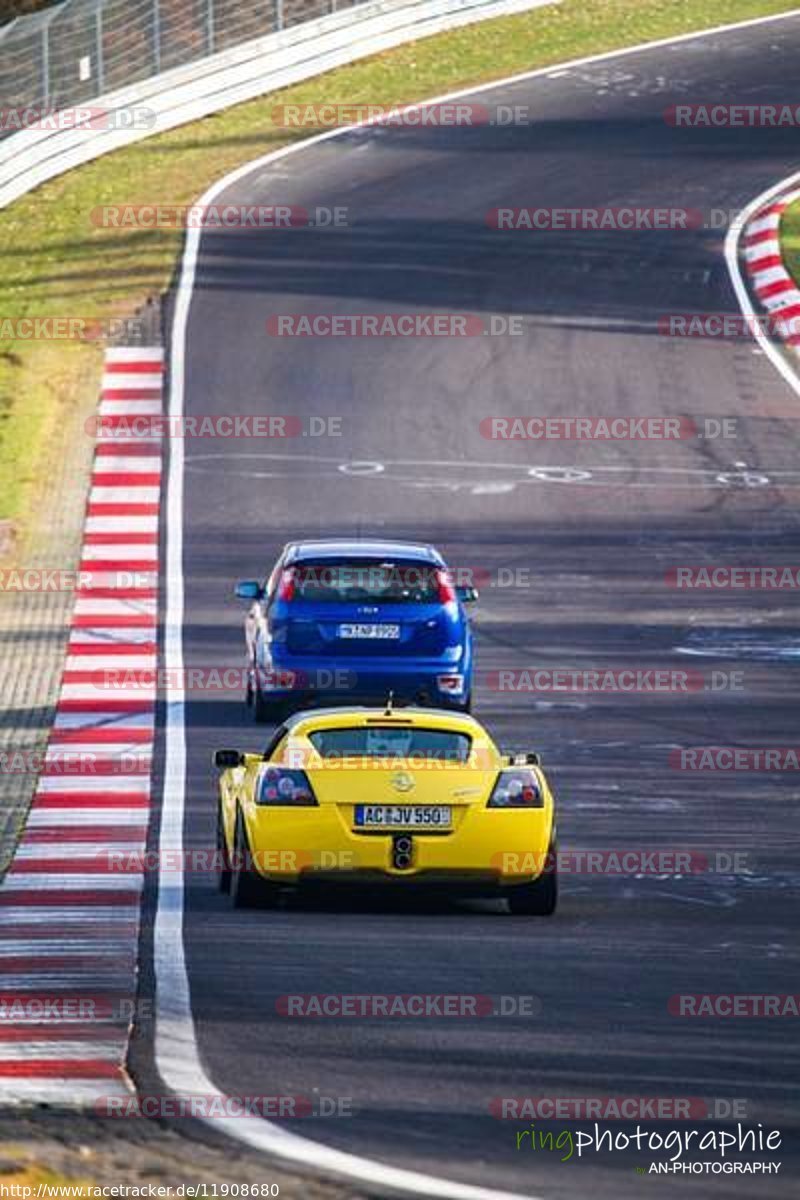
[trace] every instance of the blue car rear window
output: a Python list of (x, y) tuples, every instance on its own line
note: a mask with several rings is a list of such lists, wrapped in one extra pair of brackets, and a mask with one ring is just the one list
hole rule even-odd
[(436, 603), (440, 597), (440, 570), (428, 564), (420, 562), (361, 562), (304, 562), (293, 567), (296, 598), (319, 603), (365, 602), (370, 604), (391, 603)]
[(401, 759), (407, 761), (437, 759), (443, 761), (467, 763), (470, 755), (471, 739), (467, 734), (447, 730), (375, 725), (366, 727), (336, 728), (311, 732), (308, 739), (323, 759), (334, 759), (356, 757)]

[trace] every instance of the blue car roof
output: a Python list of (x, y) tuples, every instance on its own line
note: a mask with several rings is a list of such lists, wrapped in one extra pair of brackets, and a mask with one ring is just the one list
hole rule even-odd
[(390, 541), (363, 540), (326, 539), (314, 541), (305, 541), (293, 544), (288, 550), (286, 562), (298, 562), (330, 558), (334, 559), (343, 558), (351, 559), (419, 561), (442, 565), (444, 561), (439, 553), (431, 545)]

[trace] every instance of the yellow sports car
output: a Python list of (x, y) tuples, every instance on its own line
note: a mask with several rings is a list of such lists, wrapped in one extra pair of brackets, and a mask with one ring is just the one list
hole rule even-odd
[(277, 730), (263, 754), (216, 750), (213, 763), (219, 769), (218, 864), (220, 890), (231, 893), (235, 906), (274, 906), (282, 888), (306, 882), (377, 883), (443, 885), (451, 892), (506, 896), (512, 913), (552, 915), (557, 903), (556, 842), (554, 800), (536, 754), (502, 755), (478, 720), (462, 713), (416, 708), (393, 709), (390, 702), (386, 708), (349, 708), (297, 712)]

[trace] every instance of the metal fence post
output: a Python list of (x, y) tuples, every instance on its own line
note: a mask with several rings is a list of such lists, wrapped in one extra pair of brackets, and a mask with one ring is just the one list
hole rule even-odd
[(276, 0), (276, 30), (281, 31), (284, 26), (284, 11), (283, 0)]
[(214, 0), (207, 0), (207, 27), (206, 31), (207, 53), (211, 55), (214, 51)]
[(50, 81), (49, 77), (50, 73), (49, 22), (44, 27), (42, 33), (42, 55), (41, 59), (42, 77), (43, 108), (46, 110), (48, 106), (50, 97)]
[(161, 69), (161, 19), (160, 0), (154, 0), (154, 44), (153, 48), (155, 73), (159, 73)]
[(102, 95), (104, 88), (103, 40), (102, 9), (97, 7), (95, 17), (95, 22), (97, 69), (96, 75), (97, 79), (97, 94)]

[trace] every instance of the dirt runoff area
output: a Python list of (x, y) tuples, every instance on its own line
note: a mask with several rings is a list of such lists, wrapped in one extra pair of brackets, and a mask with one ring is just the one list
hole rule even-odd
[(160, 1197), (164, 1200), (179, 1200), (194, 1196), (198, 1200), (237, 1200), (276, 1196), (281, 1200), (362, 1200), (380, 1193), (355, 1191), (347, 1185), (329, 1183), (275, 1166), (265, 1157), (195, 1122), (186, 1120), (186, 1129), (178, 1130), (164, 1122), (138, 1118), (123, 1120), (41, 1106), (28, 1109), (0, 1108), (0, 1197), (4, 1200), (53, 1200), (57, 1197), (101, 1197), (100, 1188), (118, 1187), (117, 1197)]

